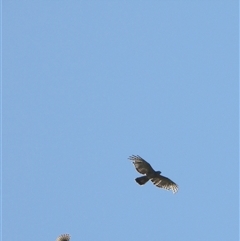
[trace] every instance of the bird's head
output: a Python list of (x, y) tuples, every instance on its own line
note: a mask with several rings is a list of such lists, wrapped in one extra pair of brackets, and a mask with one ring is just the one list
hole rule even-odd
[(156, 173), (160, 175), (161, 173), (161, 171), (156, 171)]

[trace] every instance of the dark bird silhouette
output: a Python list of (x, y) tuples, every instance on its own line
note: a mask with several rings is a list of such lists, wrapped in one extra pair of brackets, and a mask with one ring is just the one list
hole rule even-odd
[(168, 178), (164, 176), (162, 176), (160, 171), (155, 171), (151, 166), (149, 163), (139, 156), (132, 155), (127, 159), (130, 159), (133, 163), (136, 169), (139, 173), (144, 174), (144, 176), (139, 177), (134, 180), (140, 185), (144, 185), (147, 181), (151, 180), (153, 183), (155, 185), (160, 188), (166, 189), (168, 190), (172, 190), (173, 193), (176, 193), (178, 190), (178, 185)]
[(63, 234), (59, 236), (56, 240), (57, 241), (69, 241), (70, 239), (70, 235), (68, 234)]

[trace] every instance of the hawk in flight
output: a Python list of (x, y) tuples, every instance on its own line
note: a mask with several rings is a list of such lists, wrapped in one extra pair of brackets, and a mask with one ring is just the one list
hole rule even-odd
[(56, 240), (57, 241), (69, 241), (70, 239), (70, 235), (68, 234), (63, 234), (59, 236)]
[(155, 171), (151, 166), (149, 163), (139, 156), (132, 155), (127, 159), (130, 159), (133, 163), (136, 169), (139, 173), (144, 174), (144, 176), (139, 177), (135, 179), (138, 184), (140, 185), (144, 185), (147, 181), (151, 180), (153, 183), (155, 185), (160, 188), (163, 188), (168, 190), (172, 190), (173, 193), (176, 193), (178, 190), (178, 185), (168, 178), (163, 176), (162, 176), (160, 171)]

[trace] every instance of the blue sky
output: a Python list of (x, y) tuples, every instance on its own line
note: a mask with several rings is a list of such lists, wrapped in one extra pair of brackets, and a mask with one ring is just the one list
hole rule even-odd
[[(238, 114), (238, 1), (160, 1), (3, 1), (3, 72), (2, 76), (3, 94), (3, 235), (3, 241), (22, 240), (54, 240), (59, 234), (70, 233), (73, 241), (81, 240), (90, 241), (94, 240), (117, 241), (129, 240), (200, 241), (238, 241), (239, 211)], [(140, 187), (134, 180), (139, 175), (127, 157), (132, 154), (139, 155), (151, 163), (154, 168), (177, 183), (180, 189), (176, 194), (157, 188), (150, 183)]]

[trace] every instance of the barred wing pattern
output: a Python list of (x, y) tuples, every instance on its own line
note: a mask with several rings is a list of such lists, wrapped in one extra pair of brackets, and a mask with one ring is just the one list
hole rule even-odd
[(133, 161), (133, 163), (137, 171), (142, 174), (154, 173), (155, 172), (154, 170), (149, 163), (144, 160), (144, 159), (137, 155), (138, 156), (133, 155), (128, 158), (128, 159)]
[(70, 235), (68, 234), (63, 234), (59, 236), (56, 240), (57, 241), (69, 241), (70, 239)]
[(168, 178), (161, 175), (159, 175), (159, 177), (152, 178), (151, 180), (153, 183), (155, 185), (160, 188), (166, 189), (168, 190), (172, 190), (173, 193), (176, 193), (178, 190), (178, 185)]

